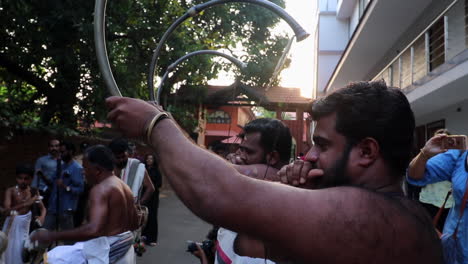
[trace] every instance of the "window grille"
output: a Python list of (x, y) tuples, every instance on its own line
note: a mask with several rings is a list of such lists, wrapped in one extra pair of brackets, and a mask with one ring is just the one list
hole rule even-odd
[(433, 25), (429, 30), (429, 70), (432, 71), (445, 62), (445, 35), (444, 18), (442, 17), (435, 23)]

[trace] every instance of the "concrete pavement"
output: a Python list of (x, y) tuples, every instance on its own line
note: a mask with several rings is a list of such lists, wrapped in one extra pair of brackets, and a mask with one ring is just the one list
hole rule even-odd
[(163, 190), (160, 195), (160, 201), (158, 217), (159, 221), (159, 228), (158, 245), (155, 247), (146, 247), (147, 251), (143, 256), (137, 258), (137, 264), (144, 264), (155, 263), (160, 264), (200, 264), (199, 260), (186, 251), (187, 245), (186, 240), (203, 241), (211, 226), (197, 217), (187, 209), (172, 191), (168, 190)]

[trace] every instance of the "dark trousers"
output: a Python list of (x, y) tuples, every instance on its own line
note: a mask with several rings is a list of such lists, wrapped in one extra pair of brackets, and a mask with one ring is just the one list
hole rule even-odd
[(157, 215), (158, 217), (159, 197), (159, 189), (156, 189), (152, 196), (149, 200), (145, 205), (147, 206), (149, 211), (148, 220), (146, 225), (142, 233), (142, 235), (146, 237), (146, 243), (156, 243), (158, 238), (158, 222)]
[[(450, 210), (450, 208), (444, 208), (442, 212), (441, 217), (440, 217), (436, 227), (441, 233), (443, 230), (444, 224)], [(427, 211), (431, 217), (431, 219), (434, 219), (439, 210), (439, 207), (433, 206), (435, 205), (423, 203), (421, 201), (421, 204)]]

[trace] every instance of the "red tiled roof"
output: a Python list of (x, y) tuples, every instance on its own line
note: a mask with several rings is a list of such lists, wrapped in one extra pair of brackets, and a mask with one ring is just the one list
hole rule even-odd
[(301, 96), (301, 89), (299, 88), (290, 88), (275, 86), (277, 87), (272, 87), (265, 92), (264, 93), (270, 102), (277, 103), (283, 103), (302, 104), (306, 103), (305, 104), (309, 103), (313, 100), (312, 99)]
[[(259, 94), (265, 96), (266, 99), (271, 103), (299, 104), (307, 104), (312, 102), (312, 99), (305, 97), (301, 96), (301, 88), (290, 88), (275, 86), (265, 91), (265, 88), (261, 87), (249, 87), (254, 91)], [(208, 86), (207, 93), (208, 97), (216, 93), (224, 90), (235, 89), (234, 85), (229, 86)]]
[(225, 137), (233, 136), (237, 136), (238, 132), (231, 130), (206, 130), (205, 132), (205, 136), (227, 136)]
[(241, 140), (239, 137), (235, 136), (231, 137), (227, 139), (222, 140), (221, 142), (227, 144), (239, 144)]

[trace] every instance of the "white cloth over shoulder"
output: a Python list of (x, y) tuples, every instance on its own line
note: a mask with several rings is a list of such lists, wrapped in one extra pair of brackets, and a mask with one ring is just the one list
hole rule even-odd
[[(235, 253), (233, 247), (236, 236), (237, 238), (237, 233), (223, 228), (219, 228), (217, 236), (216, 254), (215, 259), (215, 264), (265, 264), (265, 260), (261, 258), (252, 258), (244, 256), (240, 256)], [(266, 262), (268, 264), (276, 264), (268, 259)]]
[[(32, 215), (30, 211), (27, 214), (21, 215), (10, 216), (6, 218), (4, 225), (2, 230), (8, 235), (8, 245), (3, 257), (5, 263), (12, 264), (23, 264), (21, 254), (23, 247), (23, 242), (28, 238), (29, 234), (29, 228)], [(9, 233), (7, 229), (9, 224), (9, 223), (13, 219)]]
[(139, 196), (140, 190), (142, 185), (146, 169), (144, 164), (142, 163), (137, 159), (132, 158), (128, 158), (127, 164), (126, 166), (121, 172), (120, 178), (131, 188), (135, 201)]
[[(65, 264), (69, 263), (78, 264), (110, 264), (109, 257), (112, 245), (120, 240), (124, 234), (128, 234), (130, 232), (126, 232), (119, 235), (107, 237), (101, 237), (89, 240), (85, 242), (79, 242), (69, 246), (59, 246), (48, 252), (48, 262), (54, 264)], [(136, 264), (136, 259), (133, 247), (130, 245), (123, 256), (113, 263), (118, 264)]]

